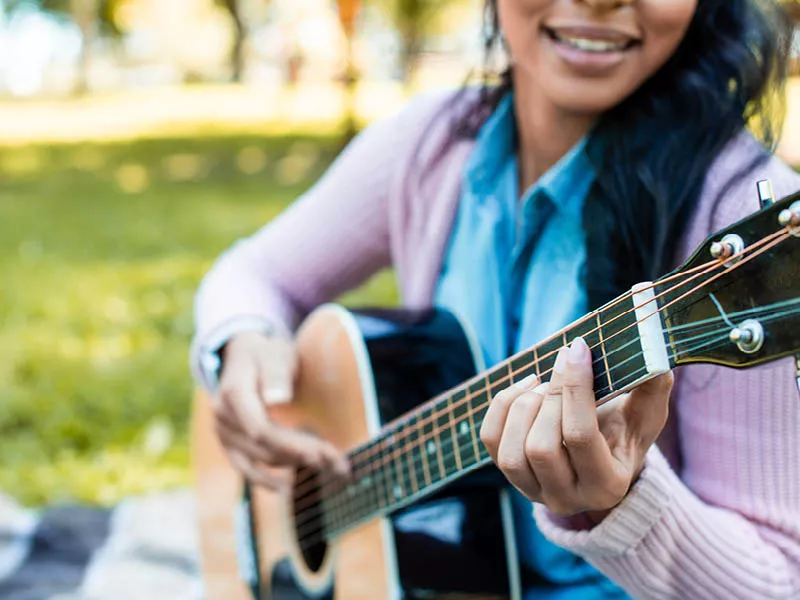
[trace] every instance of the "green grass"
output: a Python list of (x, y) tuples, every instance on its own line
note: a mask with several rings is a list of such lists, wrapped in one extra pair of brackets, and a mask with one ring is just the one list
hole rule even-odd
[[(191, 332), (194, 289), (217, 255), (230, 244), (272, 218), (317, 178), (336, 153), (337, 140), (330, 138), (200, 136), (188, 139), (152, 139), (121, 143), (0, 147), (0, 460), (0, 488), (30, 505), (68, 500), (110, 504), (127, 495), (190, 482), (187, 430), (192, 384), (186, 363)], [(392, 276), (385, 272), (347, 299), (354, 303), (393, 303), (396, 295)]]

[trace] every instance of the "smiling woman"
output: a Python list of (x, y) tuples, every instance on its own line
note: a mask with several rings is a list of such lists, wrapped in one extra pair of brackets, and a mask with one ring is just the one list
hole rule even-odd
[[(571, 2), (499, 0), (497, 9), (515, 70), (515, 85), (517, 90), (532, 88), (538, 90), (563, 109), (595, 116), (617, 105), (648, 79), (671, 57), (682, 40), (694, 16), (697, 0), (660, 1), (654, 0), (613, 2), (620, 7), (612, 12), (603, 8), (604, 2)], [(532, 79), (539, 82), (534, 86), (526, 82)], [(591, 13), (592, 5), (601, 12)]]

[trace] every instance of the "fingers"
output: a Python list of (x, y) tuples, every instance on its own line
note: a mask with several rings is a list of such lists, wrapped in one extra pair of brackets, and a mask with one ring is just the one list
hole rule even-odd
[(297, 360), (290, 341), (282, 338), (271, 338), (265, 341), (265, 349), (257, 355), (258, 371), (258, 391), (266, 404), (284, 403), (289, 402), (292, 398), (297, 367)]
[(514, 400), (508, 412), (505, 427), (498, 448), (496, 462), (498, 466), (512, 484), (529, 497), (538, 497), (541, 491), (539, 481), (530, 466), (523, 450), (531, 428), (538, 414), (544, 397), (541, 387), (529, 391), (525, 391)]
[(281, 339), (269, 340), (260, 336), (245, 336), (229, 343), (225, 357), (225, 367), (221, 376), (219, 397), (214, 406), (218, 432), (224, 445), (239, 456), (235, 464), (246, 466), (248, 476), (261, 469), (258, 465), (270, 467), (293, 467), (306, 466), (320, 470), (329, 470), (342, 475), (349, 473), (348, 461), (334, 446), (310, 434), (282, 427), (270, 420), (266, 407), (268, 394), (273, 400), (283, 401), (291, 399), (295, 366), (291, 342)]
[(287, 481), (272, 477), (266, 470), (255, 467), (251, 460), (247, 458), (244, 454), (235, 450), (229, 450), (228, 455), (234, 467), (249, 481), (254, 484), (276, 491), (280, 491), (286, 489)]
[(508, 412), (516, 398), (538, 382), (535, 375), (531, 375), (497, 394), (492, 400), (481, 427), (480, 436), (482, 442), (493, 460), (496, 464), (500, 441), (507, 420)]
[(552, 388), (560, 388), (562, 409), (561, 435), (574, 472), (582, 487), (591, 490), (597, 487), (602, 487), (613, 476), (614, 462), (610, 449), (599, 428), (593, 388), (594, 382), (591, 352), (583, 338), (578, 338), (564, 354), (561, 363), (555, 367)]
[[(562, 443), (562, 390), (559, 379), (558, 371), (554, 371), (552, 379), (546, 390), (539, 413), (526, 439), (524, 450), (530, 466), (541, 484), (543, 499), (553, 498), (553, 502), (560, 504), (567, 498), (574, 496), (575, 478), (566, 449)], [(559, 351), (556, 363), (556, 369), (562, 368), (562, 364), (566, 359), (566, 348)], [(550, 506), (556, 510), (561, 507)]]
[(252, 361), (243, 358), (238, 360), (231, 360), (223, 372), (220, 382), (219, 398), (220, 402), (215, 403), (215, 413), (219, 416), (225, 416), (230, 420), (235, 420), (239, 422), (243, 430), (250, 436), (255, 438), (261, 435), (266, 431), (268, 421), (265, 409), (256, 387), (258, 376), (255, 365)]
[(670, 372), (652, 379), (632, 390), (624, 408), (626, 421), (632, 425), (631, 429), (637, 432), (639, 439), (648, 446), (654, 441), (666, 423), (669, 411), (669, 401), (674, 381), (673, 373)]
[(310, 434), (281, 427), (269, 421), (263, 432), (255, 436), (251, 436), (244, 432), (237, 421), (221, 416), (217, 420), (217, 431), (224, 445), (235, 448), (253, 461), (260, 462), (273, 467), (293, 467), (306, 466), (319, 470), (330, 470), (339, 475), (349, 474), (349, 465), (344, 455), (330, 444)]

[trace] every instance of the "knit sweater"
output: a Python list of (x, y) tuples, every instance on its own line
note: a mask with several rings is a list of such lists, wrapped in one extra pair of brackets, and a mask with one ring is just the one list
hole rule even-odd
[[(678, 369), (669, 424), (648, 454), (644, 472), (625, 498), (600, 524), (590, 528), (582, 518), (560, 518), (541, 505), (533, 507), (538, 526), (549, 539), (585, 558), (636, 598), (745, 599), (800, 599), (800, 400), (793, 361), (788, 359), (740, 372), (701, 364)], [(457, 102), (451, 93), (419, 97), (396, 116), (374, 124), (355, 139), (311, 190), (266, 226), (222, 255), (203, 281), (196, 299), (196, 334), (191, 353), (192, 366), (200, 383), (211, 386), (201, 362), (208, 349), (236, 330), (269, 327), (290, 333), (307, 312), (357, 285), (382, 268), (392, 266), (396, 272), (403, 305), (412, 309), (430, 306), (459, 199), (463, 172), (474, 141), (450, 136), (453, 121), (471, 98), (467, 95)], [(764, 149), (745, 131), (727, 146), (708, 172), (699, 204), (680, 244), (680, 258), (685, 258), (711, 233), (759, 209), (754, 181), (771, 178), (778, 198), (800, 190), (800, 177), (774, 157), (744, 177), (738, 177)]]

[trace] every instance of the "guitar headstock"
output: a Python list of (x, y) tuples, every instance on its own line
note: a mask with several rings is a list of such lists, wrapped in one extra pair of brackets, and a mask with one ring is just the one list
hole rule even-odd
[(775, 203), (766, 202), (769, 189), (760, 181), (759, 190), (765, 208), (709, 237), (680, 268), (657, 282), (656, 288), (673, 365), (709, 363), (742, 368), (756, 365), (800, 352), (800, 192)]

